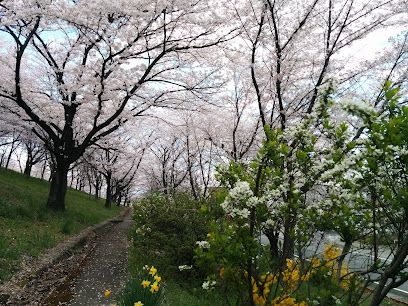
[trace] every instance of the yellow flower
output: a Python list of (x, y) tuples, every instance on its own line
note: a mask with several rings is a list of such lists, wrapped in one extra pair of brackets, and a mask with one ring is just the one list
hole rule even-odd
[(155, 293), (159, 291), (159, 287), (157, 282), (155, 282), (149, 287), (151, 287), (150, 290), (152, 293)]
[(253, 286), (253, 290), (252, 290), (254, 294), (259, 292), (259, 288), (258, 287), (254, 282)]
[[(351, 283), (353, 276), (353, 274), (349, 272), (349, 271), (348, 267), (343, 265), (340, 270), (340, 275), (341, 279), (340, 286), (344, 289), (348, 289)], [(337, 275), (333, 275), (333, 277), (334, 279)], [(337, 274), (337, 270), (336, 273)]]
[(315, 257), (314, 256), (311, 260), (311, 265), (312, 269), (316, 269), (320, 267), (321, 265), (320, 259), (319, 259)]
[(253, 296), (253, 300), (256, 304), (260, 306), (264, 306), (266, 303), (266, 299), (262, 296), (258, 295), (260, 294), (254, 293)]
[(271, 282), (268, 282), (264, 283), (263, 289), (263, 293), (262, 291), (264, 297), (267, 298), (271, 290), (270, 291), (270, 287), (272, 283)]
[(324, 259), (326, 262), (325, 266), (329, 268), (333, 268), (335, 264), (335, 262), (340, 255), (341, 253), (340, 249), (336, 247), (333, 245), (326, 245), (323, 254)]
[(274, 283), (276, 283), (277, 279), (274, 274), (270, 273), (269, 273), (266, 275), (261, 276), (261, 280), (265, 282), (265, 284)]
[(252, 287), (252, 291), (254, 294), (259, 292), (259, 289), (257, 283), (253, 277), (251, 279)]
[(153, 276), (157, 273), (157, 269), (153, 266), (152, 266), (149, 271), (149, 274)]
[(147, 280), (143, 280), (141, 284), (143, 287), (144, 288), (148, 287), (149, 286), (151, 282)]
[(160, 276), (156, 274), (154, 277), (154, 278), (157, 283), (161, 281), (161, 277)]
[(134, 306), (143, 306), (144, 304), (140, 301), (136, 302), (135, 301)]
[(282, 272), (282, 279), (288, 289), (291, 290), (295, 289), (301, 277), (299, 268), (297, 267), (293, 260), (289, 259), (287, 259), (287, 266), (286, 270)]
[(106, 298), (110, 297), (111, 293), (111, 291), (107, 289), (104, 291), (104, 297)]
[(286, 263), (288, 271), (289, 270), (294, 270), (294, 269), (296, 266), (296, 262), (293, 260), (288, 258), (287, 260), (286, 258)]

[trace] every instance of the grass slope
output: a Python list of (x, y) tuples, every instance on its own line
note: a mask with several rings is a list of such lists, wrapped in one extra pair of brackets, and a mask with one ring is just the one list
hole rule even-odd
[(120, 208), (105, 209), (103, 201), (94, 199), (88, 194), (71, 189), (67, 190), (66, 211), (57, 213), (47, 211), (45, 205), (48, 194), (49, 183), (41, 179), (26, 177), (20, 173), (0, 168), (0, 282), (7, 280), (18, 268), (23, 256), (37, 257), (46, 249), (54, 246), (62, 240), (88, 226), (98, 223), (119, 213)]

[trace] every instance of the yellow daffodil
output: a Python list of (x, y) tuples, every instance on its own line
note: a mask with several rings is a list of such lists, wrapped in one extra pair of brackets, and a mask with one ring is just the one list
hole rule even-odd
[(143, 306), (144, 304), (140, 301), (136, 302), (135, 301), (134, 306)]
[(111, 291), (107, 289), (104, 291), (104, 297), (106, 298), (110, 297), (111, 293)]
[(154, 278), (157, 283), (161, 281), (161, 277), (160, 276), (156, 274), (154, 277)]
[(142, 284), (143, 288), (147, 288), (149, 286), (151, 282), (147, 280), (143, 280), (141, 284)]
[(150, 290), (152, 293), (155, 293), (159, 291), (159, 287), (157, 282), (155, 282), (149, 287), (151, 287)]
[(153, 266), (152, 266), (149, 271), (149, 274), (153, 276), (157, 273), (157, 269)]

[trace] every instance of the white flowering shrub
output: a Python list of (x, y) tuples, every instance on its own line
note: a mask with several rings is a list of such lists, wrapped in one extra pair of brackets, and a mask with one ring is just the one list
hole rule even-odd
[[(391, 289), (408, 280), (408, 275), (404, 271), (408, 265), (406, 259), (408, 255), (408, 119), (408, 106), (402, 106), (398, 88), (388, 82), (384, 85), (381, 110), (363, 108), (349, 107), (350, 112), (359, 118), (363, 122), (362, 128), (365, 138), (360, 143), (351, 167), (352, 171), (357, 174), (349, 179), (355, 186), (361, 204), (364, 208), (359, 213), (368, 212), (367, 232), (371, 238), (369, 246), (374, 254), (373, 265), (366, 268), (376, 271), (379, 275), (375, 280), (378, 284), (374, 292), (370, 305), (379, 305)], [(380, 260), (378, 251), (381, 243), (383, 248), (392, 249), (393, 255), (388, 261)]]
[[(365, 286), (356, 276), (369, 270), (378, 272), (378, 285), (373, 296), (371, 305), (378, 305), (390, 289), (407, 280), (408, 275), (401, 272), (408, 267), (406, 260), (397, 260), (408, 257), (408, 107), (399, 105), (398, 91), (386, 82), (383, 92), (382, 110), (379, 111), (367, 104), (346, 103), (345, 110), (361, 124), (356, 132), (346, 123), (337, 121), (330, 115), (333, 111), (329, 90), (311, 115), (307, 116), (300, 122), (284, 130), (265, 127), (267, 136), (255, 160), (248, 164), (234, 163), (218, 169), (218, 180), (230, 191), (221, 205), (225, 217), (213, 223), (211, 232), (207, 237), (206, 243), (201, 242), (196, 250), (198, 262), (212, 272), (210, 279), (216, 279), (217, 275), (224, 280), (218, 284), (235, 282), (234, 287), (241, 294), (244, 301), (257, 304), (272, 300), (285, 292), (285, 287), (277, 288), (274, 295), (262, 296), (253, 291), (254, 284), (261, 283), (266, 271), (283, 271), (297, 251), (302, 261), (304, 248), (315, 238), (318, 231), (336, 231), (344, 241), (343, 248), (333, 257), (332, 264), (339, 267), (329, 282), (322, 279), (316, 283), (326, 296), (312, 297), (322, 303), (346, 303), (343, 305), (359, 305)], [(374, 254), (373, 262), (362, 271), (349, 274), (343, 263), (355, 241), (364, 241)], [(379, 237), (385, 237), (387, 247), (395, 251), (388, 263), (378, 258)], [(269, 238), (269, 245), (266, 249), (260, 242), (261, 235)], [(339, 295), (345, 283), (347, 277), (347, 294)], [(300, 293), (290, 292), (298, 298), (304, 298)], [(304, 260), (300, 265), (308, 265)]]
[(248, 182), (238, 181), (235, 185), (229, 192), (229, 193), (224, 201), (221, 206), (226, 214), (232, 218), (239, 218), (245, 221), (247, 221), (250, 215), (250, 209), (256, 206), (259, 201), (259, 199), (253, 195), (253, 193)]
[[(314, 237), (317, 231), (328, 227), (329, 212), (336, 208), (338, 212), (343, 212), (343, 203), (348, 201), (342, 185), (337, 183), (335, 178), (344, 175), (348, 170), (349, 156), (356, 148), (350, 137), (350, 129), (346, 123), (339, 123), (330, 116), (332, 109), (331, 90), (330, 88), (312, 113), (299, 122), (283, 130), (264, 127), (267, 136), (255, 159), (248, 164), (240, 163), (232, 163), (227, 167), (218, 167), (218, 181), (230, 191), (221, 205), (224, 212), (224, 218), (214, 223), (210, 234), (206, 241), (210, 244), (208, 248), (198, 247), (196, 251), (199, 263), (213, 273), (212, 277), (223, 270), (223, 276), (234, 282), (236, 290), (242, 295), (242, 299), (250, 302), (255, 297), (248, 294), (253, 285), (251, 279), (257, 279), (268, 271), (281, 271), (287, 264), (287, 259), (292, 258), (296, 249), (301, 252), (306, 244)], [(269, 247), (261, 246), (260, 236), (269, 238)], [(276, 297), (271, 295), (270, 299), (277, 298), (284, 288), (275, 290)], [(361, 221), (357, 220), (350, 223), (350, 227)]]

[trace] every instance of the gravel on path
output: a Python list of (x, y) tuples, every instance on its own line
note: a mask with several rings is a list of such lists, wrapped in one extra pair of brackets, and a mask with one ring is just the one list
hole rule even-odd
[[(133, 222), (130, 214), (128, 214), (123, 221), (116, 224), (102, 237), (98, 237), (97, 243), (93, 254), (86, 263), (82, 271), (77, 278), (72, 281), (71, 285), (72, 299), (64, 305), (80, 306), (109, 305), (114, 304), (114, 299), (123, 287), (128, 275), (128, 252), (129, 244), (127, 235), (132, 226)], [(109, 290), (113, 293), (107, 299), (104, 295), (104, 290)]]

